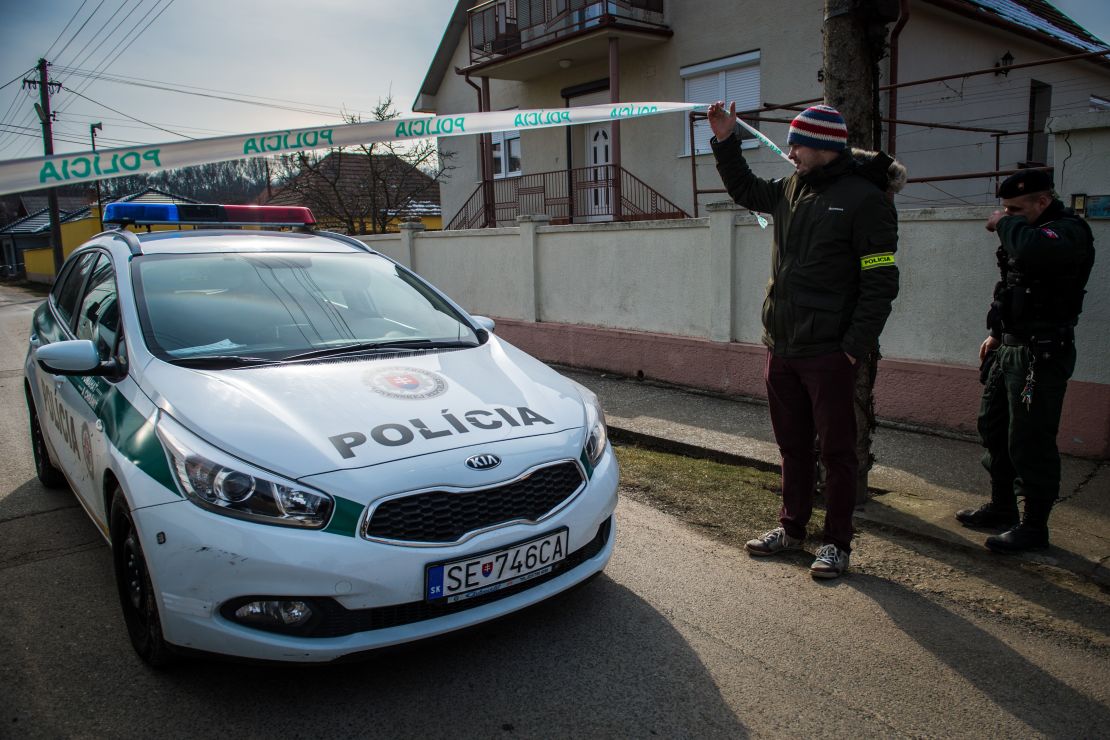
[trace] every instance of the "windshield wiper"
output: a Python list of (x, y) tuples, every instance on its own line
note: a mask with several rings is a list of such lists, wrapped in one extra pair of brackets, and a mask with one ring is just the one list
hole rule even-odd
[(171, 364), (190, 368), (207, 369), (222, 369), (235, 367), (278, 363), (279, 360), (247, 356), (220, 355), (203, 356), (176, 358), (167, 361)]
[(414, 349), (469, 348), (479, 346), (473, 342), (450, 340), (443, 341), (424, 339), (414, 339), (412, 340), (387, 340), (375, 342), (356, 343), (320, 349), (284, 357), (281, 361), (288, 361), (371, 352), (385, 352)]

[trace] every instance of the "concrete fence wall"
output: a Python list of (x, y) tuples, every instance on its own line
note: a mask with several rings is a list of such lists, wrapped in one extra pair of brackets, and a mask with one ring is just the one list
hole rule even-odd
[[(542, 216), (523, 217), (518, 228), (430, 233), (406, 224), (400, 235), (360, 237), (371, 246), (407, 265), (448, 293), (470, 312), (497, 318), (499, 334), (544, 360), (653, 378), (730, 393), (763, 396), (760, 310), (770, 267), (771, 231), (729, 202), (712, 205), (706, 218), (677, 221), (550, 226)], [(983, 228), (991, 207), (901, 211), (898, 259), (902, 287), (881, 342), (884, 358), (877, 395), (880, 416), (966, 432), (973, 432), (978, 393), (976, 354), (985, 333), (985, 315), (997, 273), (994, 257), (998, 239)], [(1061, 448), (1072, 453), (1098, 457), (1110, 456), (1110, 288), (1110, 258), (1097, 260), (1077, 336), (1079, 359), (1062, 425)], [(1097, 246), (1110, 243), (1110, 222), (1093, 221)]]

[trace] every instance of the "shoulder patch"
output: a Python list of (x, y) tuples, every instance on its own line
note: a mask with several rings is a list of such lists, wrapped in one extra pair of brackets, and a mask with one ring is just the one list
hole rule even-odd
[(1051, 239), (1059, 239), (1058, 233), (1049, 228), (1040, 228), (1040, 232), (1046, 236)]

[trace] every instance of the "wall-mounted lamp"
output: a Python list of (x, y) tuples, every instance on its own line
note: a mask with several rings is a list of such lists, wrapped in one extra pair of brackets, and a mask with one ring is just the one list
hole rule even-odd
[(572, 64), (572, 59), (563, 59), (558, 60), (558, 66), (563, 69), (568, 69)]
[(1006, 51), (999, 61), (995, 63), (995, 75), (1007, 76), (1011, 66), (1014, 62), (1014, 58), (1010, 51)]

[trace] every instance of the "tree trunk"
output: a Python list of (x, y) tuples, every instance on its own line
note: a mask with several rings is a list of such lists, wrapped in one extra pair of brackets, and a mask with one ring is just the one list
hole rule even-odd
[(843, 116), (847, 125), (849, 146), (877, 150), (881, 145), (881, 115), (878, 109), (878, 64), (885, 51), (886, 24), (864, 6), (860, 0), (825, 0), (824, 45), (824, 102), (837, 109)]
[[(885, 53), (886, 23), (864, 0), (825, 0), (824, 47), (824, 101), (838, 110), (846, 121), (849, 146), (876, 150), (881, 147), (882, 127), (878, 99), (879, 62)], [(855, 391), (855, 405), (857, 432), (856, 451), (859, 464), (855, 505), (862, 506), (868, 499), (868, 475), (875, 459), (871, 449), (871, 439), (875, 426), (873, 393), (879, 355), (877, 351), (859, 361)]]

